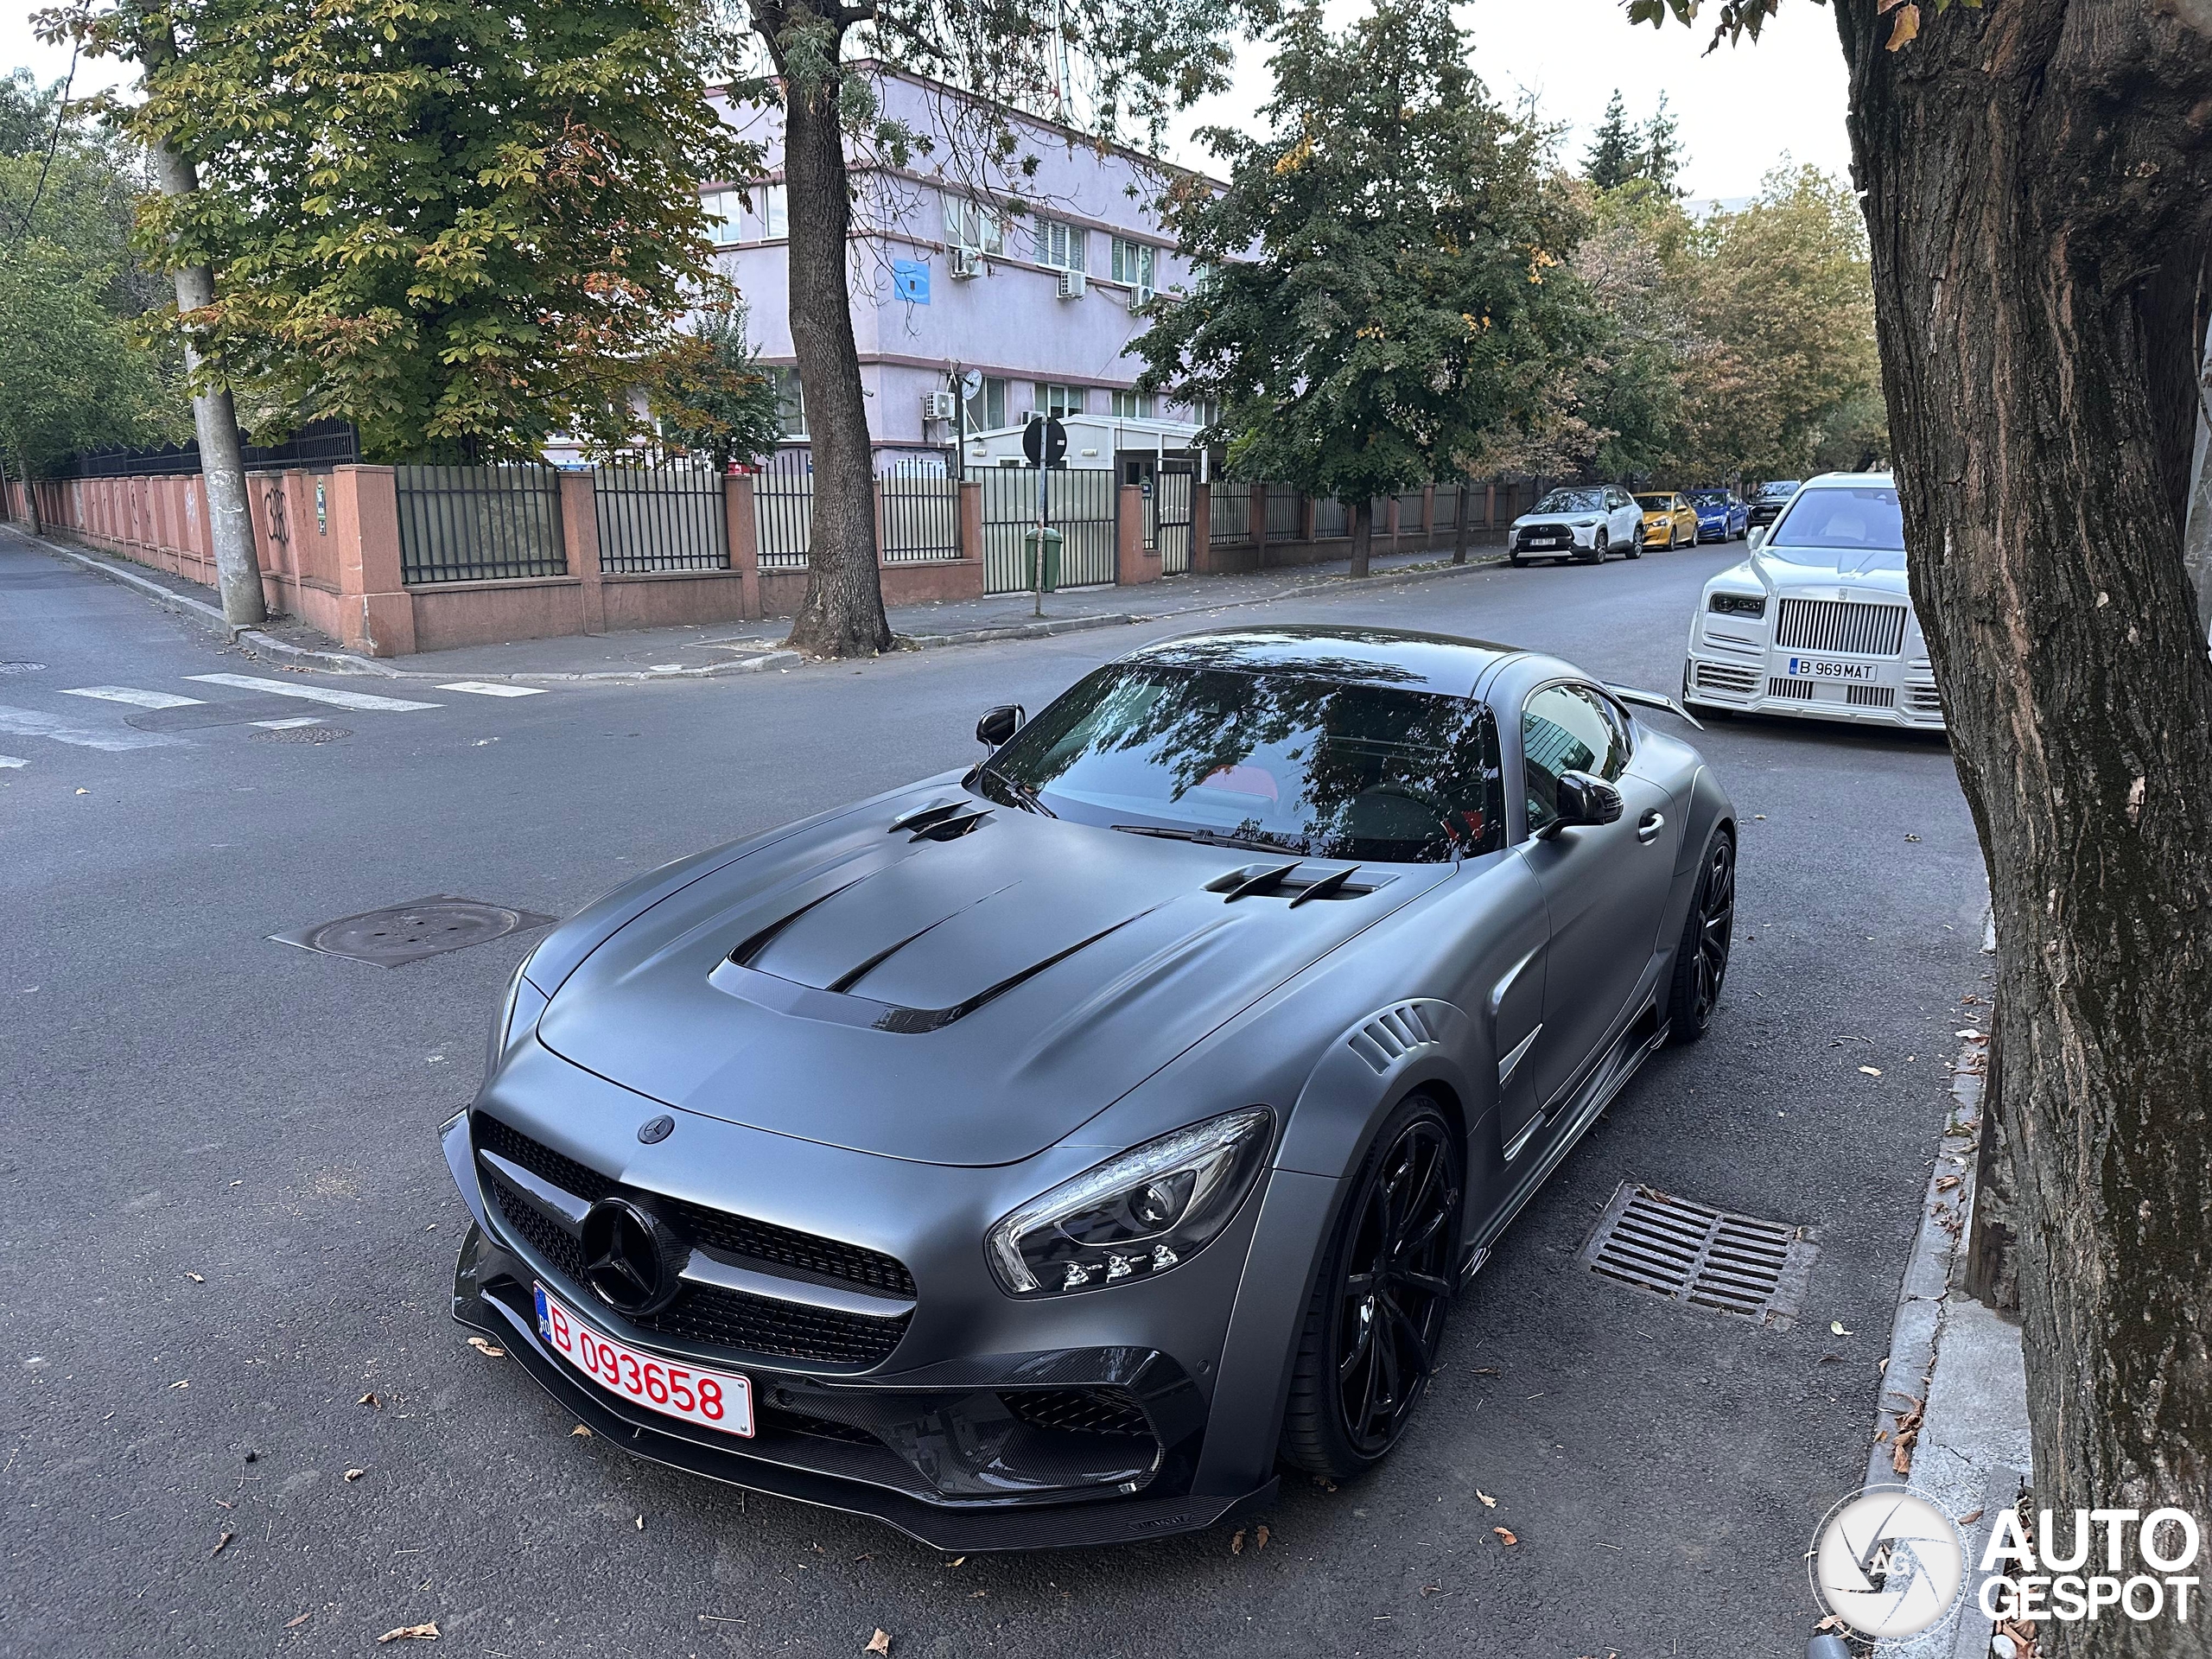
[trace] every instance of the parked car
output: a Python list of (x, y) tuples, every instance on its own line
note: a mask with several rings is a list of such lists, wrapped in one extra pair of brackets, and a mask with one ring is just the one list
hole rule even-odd
[(1360, 628), (1247, 627), (1153, 644), (1088, 675), (1025, 725), (1013, 706), (982, 717), (986, 760), (677, 861), (603, 896), (548, 936), (518, 969), (492, 1030), (486, 1084), (441, 1137), (474, 1224), (460, 1253), (452, 1308), (607, 1444), (704, 1476), (868, 1516), (951, 1552), (1092, 1543), (1197, 1529), (1274, 1495), (1279, 1465), (1341, 1480), (1386, 1457), (1424, 1397), (1451, 1301), (1516, 1212), (1658, 1046), (1707, 1032), (1730, 959), (1737, 813), (1698, 751), (1644, 717), (1672, 700), (1605, 685), (1560, 658), (1452, 638)]
[(1695, 511), (1685, 498), (1677, 493), (1662, 492), (1640, 494), (1635, 498), (1643, 515), (1640, 531), (1643, 547), (1671, 550), (1684, 545), (1694, 545), (1697, 539), (1698, 523)]
[(1599, 485), (1561, 487), (1548, 493), (1531, 512), (1516, 518), (1510, 529), (1509, 552), (1512, 564), (1521, 566), (1530, 557), (1546, 556), (1597, 563), (1616, 550), (1630, 559), (1640, 556), (1643, 516), (1633, 498), (1618, 486)]
[(1688, 499), (1697, 516), (1698, 540), (1726, 542), (1746, 534), (1749, 527), (1749, 505), (1729, 489), (1707, 489), (1688, 492)]
[(1763, 485), (1750, 499), (1746, 518), (1747, 530), (1772, 525), (1801, 486), (1799, 480), (1777, 480)]
[(1773, 529), (1751, 531), (1751, 557), (1708, 582), (1690, 628), (1682, 699), (1692, 707), (1778, 714), (1923, 729), (1942, 730), (1945, 719), (1925, 644), (1907, 590), (1905, 551), (1897, 492), (1891, 474), (1830, 474), (1803, 483)]

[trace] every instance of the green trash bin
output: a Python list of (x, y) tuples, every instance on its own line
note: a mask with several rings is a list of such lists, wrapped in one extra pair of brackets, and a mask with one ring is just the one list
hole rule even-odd
[[(1063, 534), (1057, 528), (1032, 526), (1025, 535), (1025, 588), (1030, 591), (1043, 592), (1056, 591), (1060, 579)], [(1043, 571), (1041, 586), (1039, 578), (1039, 561), (1040, 543), (1042, 547)]]

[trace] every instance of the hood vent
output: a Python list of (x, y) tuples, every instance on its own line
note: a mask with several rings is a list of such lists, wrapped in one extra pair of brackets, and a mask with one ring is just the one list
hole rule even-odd
[(990, 810), (964, 799), (948, 799), (931, 803), (901, 814), (892, 821), (886, 833), (912, 830), (912, 841), (949, 841), (968, 833), (988, 817)]
[(1365, 1023), (1348, 1041), (1348, 1046), (1379, 1075), (1387, 1073), (1394, 1064), (1413, 1050), (1439, 1040), (1418, 1003), (1408, 1002), (1387, 1010)]
[(1372, 893), (1395, 878), (1386, 876), (1355, 883), (1351, 879), (1360, 866), (1350, 865), (1317, 874), (1301, 874), (1302, 863), (1296, 861), (1282, 864), (1258, 863), (1240, 867), (1206, 883), (1206, 891), (1224, 893), (1225, 903), (1249, 897), (1271, 895), (1286, 897), (1292, 909), (1310, 900), (1358, 898)]

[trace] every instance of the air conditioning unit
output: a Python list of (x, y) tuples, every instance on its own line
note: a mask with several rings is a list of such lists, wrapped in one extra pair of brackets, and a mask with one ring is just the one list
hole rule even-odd
[(950, 274), (955, 279), (966, 280), (987, 274), (983, 255), (977, 250), (957, 246), (950, 252)]
[(1046, 412), (1033, 409), (1020, 410), (1015, 424), (1025, 428), (1033, 421), (1046, 418)]
[(1156, 296), (1156, 289), (1148, 284), (1136, 286), (1134, 291), (1133, 302), (1135, 306), (1141, 306), (1151, 302)]
[(945, 391), (925, 392), (921, 395), (922, 416), (925, 421), (950, 421), (957, 418), (957, 409), (955, 393)]
[(1074, 300), (1082, 298), (1087, 290), (1087, 275), (1082, 270), (1063, 270), (1058, 274), (1058, 296), (1061, 300)]

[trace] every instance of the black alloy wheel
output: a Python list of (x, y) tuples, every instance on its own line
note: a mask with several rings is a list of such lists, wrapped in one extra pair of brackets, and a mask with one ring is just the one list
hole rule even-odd
[(1386, 1457), (1399, 1441), (1433, 1375), (1454, 1283), (1452, 1262), (1463, 1194), (1459, 1138), (1434, 1102), (1416, 1095), (1400, 1106), (1377, 1137), (1356, 1180), (1307, 1311), (1283, 1433), (1287, 1459), (1310, 1472), (1342, 1479), (1358, 1473)]
[(1696, 1041), (1709, 1028), (1727, 969), (1732, 944), (1735, 887), (1735, 848), (1726, 830), (1716, 831), (1707, 849), (1697, 887), (1677, 952), (1670, 989), (1669, 1013), (1673, 1041), (1682, 1043)]

